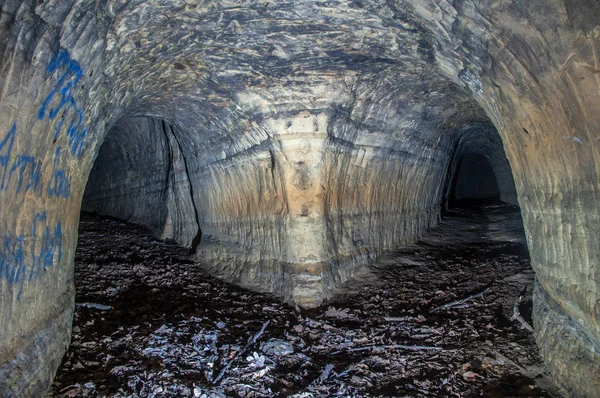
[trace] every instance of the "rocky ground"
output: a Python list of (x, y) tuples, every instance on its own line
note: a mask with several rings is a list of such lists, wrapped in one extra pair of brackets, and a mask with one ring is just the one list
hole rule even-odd
[(169, 242), (160, 241), (138, 226), (89, 215), (82, 216), (76, 263), (77, 304), (72, 342), (54, 382), (51, 397), (182, 397), (312, 397), (481, 396), (558, 397), (538, 356), (533, 336), (529, 329), (533, 277), (524, 240), (518, 209), (504, 206), (489, 206), (475, 210), (455, 210), (422, 241), (386, 257), (346, 286), (334, 300), (315, 310), (302, 311), (283, 303), (273, 296), (251, 292), (211, 278), (190, 259), (187, 250)]

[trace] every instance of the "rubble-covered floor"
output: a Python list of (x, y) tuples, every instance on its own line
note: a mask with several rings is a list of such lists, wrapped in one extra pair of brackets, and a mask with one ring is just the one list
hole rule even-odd
[(76, 262), (77, 305), (71, 345), (58, 372), (50, 396), (181, 397), (266, 397), (475, 396), (498, 397), (517, 396), (558, 397), (538, 356), (532, 333), (513, 317), (515, 305), (524, 320), (530, 323), (532, 276), (517, 207), (490, 206), (477, 210), (454, 210), (424, 240), (386, 257), (354, 281), (333, 301), (315, 310), (301, 312), (272, 296), (248, 291), (211, 278), (189, 258), (188, 250), (152, 237), (145, 229), (111, 219), (82, 215)]

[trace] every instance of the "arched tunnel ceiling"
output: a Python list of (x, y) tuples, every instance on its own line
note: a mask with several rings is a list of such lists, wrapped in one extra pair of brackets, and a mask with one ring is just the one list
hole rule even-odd
[[(279, 115), (304, 111), (333, 113), (339, 110), (358, 118), (410, 118), (411, 113), (423, 113), (410, 121), (414, 130), (426, 131), (453, 122), (460, 125), (466, 122), (485, 120), (485, 116), (468, 91), (454, 84), (442, 74), (437, 64), (432, 33), (405, 10), (399, 11), (383, 2), (183, 2), (125, 2), (118, 7), (111, 3), (104, 11), (111, 25), (103, 27), (80, 23), (75, 33), (61, 40), (65, 49), (81, 46), (81, 36), (92, 36), (91, 28), (107, 28), (106, 48), (107, 59), (102, 70), (105, 89), (110, 90), (114, 99), (112, 114), (160, 116), (212, 143), (220, 141), (232, 150), (242, 151), (279, 133), (280, 126), (261, 123), (264, 119), (277, 119)], [(37, 13), (51, 21), (59, 10), (47, 3), (38, 7)], [(349, 114), (362, 102), (366, 102), (361, 116)], [(395, 144), (396, 139), (385, 139), (386, 145)], [(469, 46), (483, 46), (472, 39)], [(84, 4), (79, 12), (87, 11)]]
[[(163, 193), (168, 209), (163, 232), (191, 246), (200, 226), (208, 243), (200, 255), (240, 267), (227, 268), (230, 276), (256, 282), (284, 297), (319, 298), (355, 271), (365, 259), (420, 236), (438, 221), (449, 175), (460, 151), (505, 147), (510, 168), (503, 155), (489, 157), (497, 178), (515, 182), (537, 283), (535, 296), (536, 334), (542, 353), (561, 386), (571, 393), (594, 396), (599, 391), (600, 291), (598, 286), (600, 177), (598, 173), (599, 85), (600, 4), (593, 0), (472, 1), (424, 0), (368, 1), (248, 1), (0, 0), (1, 110), (0, 166), (3, 173), (0, 195), (3, 267), (13, 267), (11, 277), (0, 277), (0, 332), (7, 342), (0, 347), (0, 386), (19, 395), (35, 395), (46, 387), (67, 343), (73, 307), (73, 261), (80, 204), (91, 166), (113, 127), (130, 138), (117, 143), (121, 149), (130, 141), (144, 161), (150, 137), (160, 137), (167, 188)], [(321, 291), (305, 290), (301, 282), (285, 287), (276, 275), (288, 275), (304, 274), (304, 282), (320, 278)], [(38, 250), (45, 250), (53, 271), (36, 275), (32, 270), (40, 265)], [(19, 257), (18, 241), (31, 257)], [(47, 231), (42, 249), (38, 245), (40, 231)], [(316, 248), (310, 256), (302, 256), (307, 246)], [(268, 264), (262, 268), (245, 267), (249, 263)], [(18, 160), (9, 169), (9, 155)]]

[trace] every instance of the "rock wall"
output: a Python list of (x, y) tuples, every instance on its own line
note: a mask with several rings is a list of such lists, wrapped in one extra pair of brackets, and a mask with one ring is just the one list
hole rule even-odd
[(110, 216), (145, 226), (151, 229), (155, 235), (176, 240), (185, 246), (191, 247), (200, 236), (200, 231), (187, 168), (187, 162), (181, 150), (180, 144), (173, 134), (173, 128), (163, 120), (152, 118), (138, 117), (124, 119), (112, 128), (100, 149), (89, 176), (83, 198), (82, 210)]
[[(126, 119), (110, 131), (91, 172), (83, 201), (83, 209), (139, 223), (149, 227), (158, 235), (192, 246), (194, 227), (203, 242), (197, 249), (198, 259), (223, 278), (252, 288), (276, 293), (286, 300), (305, 306), (319, 305), (338, 286), (383, 251), (393, 249), (417, 238), (439, 219), (447, 170), (450, 166), (451, 153), (457, 151), (455, 141), (469, 142), (463, 131), (420, 126), (424, 117), (411, 111), (408, 122), (402, 114), (387, 115), (386, 133), (357, 118), (349, 125), (348, 114), (361, 112), (362, 104), (332, 119), (325, 111), (315, 115), (304, 111), (281, 120), (266, 119), (265, 124), (271, 129), (286, 127), (276, 137), (242, 153), (215, 160), (209, 142), (205, 151), (194, 151), (198, 136), (187, 136), (166, 122), (148, 118)], [(432, 129), (428, 135), (440, 142), (442, 134), (447, 134), (447, 145), (432, 149), (417, 141), (423, 129)], [(479, 141), (500, 143), (495, 130), (488, 125), (477, 128)], [(405, 126), (395, 131), (403, 135), (403, 142), (394, 147), (386, 142), (384, 134), (392, 134), (395, 125)], [(187, 186), (179, 196), (167, 195), (181, 181)], [(370, 133), (368, 139), (357, 140), (356, 126)], [(417, 180), (424, 186), (420, 191), (410, 188)], [(179, 161), (181, 174), (176, 178), (171, 170), (176, 168)], [(181, 149), (180, 159), (170, 154)], [(181, 212), (168, 211), (177, 206)], [(491, 148), (502, 153), (502, 147)]]
[[(538, 344), (557, 381), (570, 395), (598, 396), (600, 323), (599, 258), (598, 144), (600, 91), (598, 57), (600, 4), (592, 0), (506, 1), (437, 0), (252, 2), (241, 0), (214, 1), (6, 0), (0, 2), (0, 324), (0, 390), (7, 396), (39, 396), (49, 383), (69, 340), (73, 301), (73, 260), (81, 201), (94, 159), (108, 159), (132, 139), (133, 156), (148, 157), (163, 165), (154, 170), (136, 170), (119, 158), (111, 161), (148, 181), (142, 190), (154, 192), (145, 210), (116, 204), (117, 197), (137, 200), (130, 179), (124, 191), (116, 173), (111, 187), (88, 191), (90, 201), (103, 195), (110, 199), (100, 205), (141, 221), (154, 209), (161, 209), (149, 225), (191, 247), (215, 264), (214, 271), (226, 278), (274, 292), (308, 306), (316, 304), (370, 257), (418, 236), (436, 221), (449, 191), (448, 177), (456, 173), (457, 147), (486, 147), (471, 135), (492, 123), (499, 133), (510, 166), (486, 152), (500, 186), (506, 186), (512, 172), (523, 216), (532, 261), (538, 280), (534, 312)], [(114, 126), (124, 137), (113, 153), (98, 153), (103, 140)], [(148, 143), (149, 136), (164, 137)]]

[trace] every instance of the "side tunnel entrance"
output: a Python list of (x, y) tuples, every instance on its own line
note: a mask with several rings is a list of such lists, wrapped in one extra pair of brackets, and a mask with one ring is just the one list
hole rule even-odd
[(147, 226), (156, 234), (161, 235), (168, 215), (166, 205), (168, 197), (168, 184), (170, 172), (170, 151), (169, 144), (164, 128), (164, 122), (158, 119), (146, 118), (133, 118), (122, 121), (110, 131), (100, 150), (89, 176), (82, 204), (83, 211), (96, 213)]
[(121, 120), (108, 134), (90, 173), (82, 203), (82, 211), (108, 216), (147, 227), (157, 237), (176, 240), (186, 247), (193, 248), (197, 246), (202, 236), (188, 171), (188, 163), (181, 145), (181, 139), (172, 125), (163, 119), (148, 117), (135, 117)]

